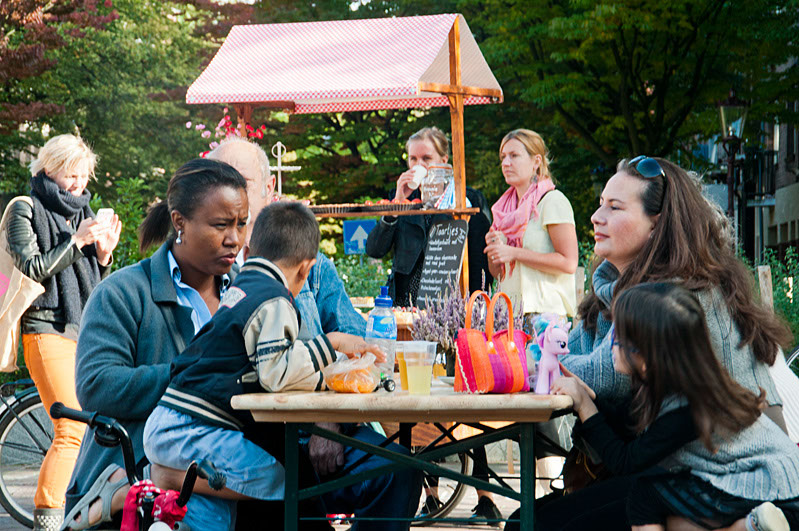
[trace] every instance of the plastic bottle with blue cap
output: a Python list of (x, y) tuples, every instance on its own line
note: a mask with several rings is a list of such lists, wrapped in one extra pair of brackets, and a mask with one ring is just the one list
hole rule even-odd
[(381, 295), (375, 298), (375, 306), (368, 316), (365, 339), (367, 343), (375, 344), (386, 354), (386, 362), (377, 364), (381, 371), (381, 379), (393, 379), (397, 333), (397, 326), (395, 317), (392, 310), (393, 300), (388, 296), (388, 286), (381, 286)]

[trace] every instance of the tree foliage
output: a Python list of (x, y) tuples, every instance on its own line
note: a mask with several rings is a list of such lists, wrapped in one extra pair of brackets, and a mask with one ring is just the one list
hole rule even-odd
[(63, 0), (59, 2), (49, 2), (41, 0), (10, 0), (0, 3), (0, 170), (3, 176), (0, 191), (14, 191), (27, 174), (20, 162), (20, 154), (28, 153), (31, 145), (41, 142), (40, 129), (27, 127), (30, 123), (51, 118), (65, 112), (66, 108), (57, 98), (50, 97), (48, 87), (43, 81), (43, 76), (58, 65), (52, 54), (60, 49), (84, 38), (89, 33), (99, 32), (118, 17), (108, 1), (99, 7), (95, 0)]
[[(634, 153), (672, 156), (676, 150), (689, 150), (696, 136), (716, 132), (716, 103), (733, 87), (752, 103), (750, 124), (764, 117), (796, 122), (796, 116), (786, 111), (783, 101), (795, 97), (798, 70), (780, 67), (797, 55), (795, 33), (797, 8), (789, 0), (737, 2), (714, 0), (622, 0), (618, 1), (556, 0), (544, 3), (521, 0), (328, 0), (317, 2), (278, 0), (220, 4), (212, 0), (105, 0), (5, 0), (0, 9), (0, 192), (25, 193), (28, 174), (19, 155), (31, 152), (50, 135), (79, 130), (99, 154), (98, 181), (90, 185), (103, 205), (114, 206), (125, 215), (124, 261), (136, 259), (134, 231), (149, 202), (164, 195), (167, 179), (180, 165), (208, 148), (208, 141), (184, 123), (204, 123), (211, 130), (222, 116), (222, 105), (185, 105), (185, 91), (217, 51), (232, 24), (273, 23), (462, 12), (506, 96), (502, 105), (471, 106), (465, 111), (467, 183), (483, 191), (491, 203), (506, 189), (497, 154), (502, 136), (521, 126), (541, 132), (551, 150), (553, 175), (574, 206), (579, 237), (586, 238), (597, 191), (618, 158)], [(297, 116), (256, 108), (252, 125), (267, 124), (263, 146), (267, 151), (279, 139), (291, 150), (288, 163), (304, 167), (299, 174), (285, 174), (284, 191), (317, 202), (345, 202), (388, 195), (404, 166), (404, 143), (409, 135), (428, 124), (450, 131), (449, 109), (433, 108)]]
[(518, 98), (554, 113), (555, 121), (610, 168), (619, 157), (642, 153), (669, 157), (677, 148), (689, 148), (697, 136), (715, 132), (717, 122), (715, 105), (734, 87), (741, 96), (760, 102), (753, 107), (753, 119), (787, 115), (780, 104), (796, 90), (797, 69), (778, 69), (797, 53), (796, 42), (797, 7), (791, 0), (739, 2), (715, 0), (625, 0), (621, 1), (563, 0), (530, 3), (524, 0), (462, 0), (460, 4), (481, 34), (481, 46), (497, 75), (516, 85)]

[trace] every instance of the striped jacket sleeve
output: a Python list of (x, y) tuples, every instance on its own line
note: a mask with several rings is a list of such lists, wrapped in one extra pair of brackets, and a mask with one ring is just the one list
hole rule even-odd
[(260, 384), (267, 392), (279, 392), (295, 390), (321, 390), (326, 388), (321, 369), (336, 360), (336, 353), (326, 336), (321, 334), (308, 341), (298, 340), (299, 326), (295, 311), (290, 302), (282, 297), (277, 297), (264, 302), (249, 319), (244, 330), (245, 344), (250, 361), (256, 370)]

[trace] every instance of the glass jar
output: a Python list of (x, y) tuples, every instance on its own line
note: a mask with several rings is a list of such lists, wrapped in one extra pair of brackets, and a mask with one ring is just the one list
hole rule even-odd
[(454, 173), (451, 164), (437, 164), (428, 166), (427, 174), (421, 185), (421, 198), (425, 208), (435, 208), (439, 200), (444, 193), (450, 183), (454, 182)]

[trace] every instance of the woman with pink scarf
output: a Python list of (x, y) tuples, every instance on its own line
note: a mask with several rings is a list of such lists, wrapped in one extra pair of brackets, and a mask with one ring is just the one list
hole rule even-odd
[(525, 129), (517, 129), (507, 134), (503, 139), (499, 150), (503, 175), (509, 188), (492, 207), (493, 224), (486, 236), (486, 248), (491, 274), (500, 279), (500, 288), (512, 298), (515, 312), (522, 311), (525, 317), (525, 331), (532, 333), (532, 317), (541, 313), (553, 313), (564, 316), (574, 316), (576, 308), (575, 273), (578, 261), (578, 250), (573, 211), (570, 203), (563, 193), (557, 190), (549, 169), (548, 151), (539, 133)]

